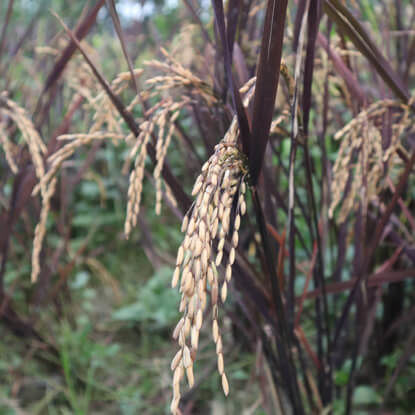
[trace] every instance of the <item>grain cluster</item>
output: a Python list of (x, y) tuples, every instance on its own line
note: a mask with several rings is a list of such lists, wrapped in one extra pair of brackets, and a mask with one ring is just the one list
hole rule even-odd
[(17, 173), (18, 167), (13, 154), (13, 144), (9, 137), (10, 129), (6, 127), (9, 121), (15, 124), (28, 148), (31, 159), (34, 166), (36, 176), (41, 184), (39, 185), (42, 201), (42, 205), (40, 219), (35, 229), (32, 256), (32, 268), (31, 277), (32, 281), (36, 281), (40, 268), (40, 262), (39, 258), (44, 237), (46, 230), (46, 223), (48, 214), (50, 207), (50, 200), (55, 190), (56, 182), (53, 181), (47, 185), (41, 181), (45, 175), (45, 167), (44, 158), (46, 155), (47, 149), (40, 135), (36, 129), (27, 111), (9, 98), (5, 92), (0, 95), (0, 141), (3, 145), (7, 160), (13, 173)]
[[(345, 221), (349, 213), (356, 209), (360, 204), (366, 212), (368, 204), (375, 201), (387, 183), (385, 179), (397, 169), (399, 171), (402, 167), (402, 160), (398, 153), (407, 154), (403, 132), (407, 137), (414, 132), (414, 120), (412, 102), (406, 105), (394, 100), (384, 100), (377, 102), (366, 108), (335, 134), (335, 140), (341, 140), (340, 146), (333, 169), (333, 178), (329, 216), (333, 217), (335, 209), (340, 206), (337, 221), (341, 223)], [(390, 126), (389, 142), (384, 142), (382, 130), (385, 117), (389, 118)]]
[[(224, 369), (223, 344), (218, 322), (219, 316), (219, 303), (226, 301), (228, 289), (232, 276), (232, 267), (235, 261), (239, 237), (241, 218), (246, 212), (245, 194), (246, 188), (245, 179), (247, 175), (246, 162), (236, 145), (237, 125), (235, 120), (224, 138), (216, 147), (213, 154), (203, 166), (201, 173), (195, 182), (192, 194), (196, 199), (184, 218), (181, 229), (184, 234), (184, 239), (178, 250), (176, 265), (172, 281), (172, 287), (178, 286), (181, 293), (180, 311), (184, 314), (173, 332), (173, 337), (178, 341), (179, 349), (170, 365), (173, 372), (173, 398), (170, 411), (175, 414), (180, 413), (179, 404), (181, 395), (180, 388), (181, 379), (186, 375), (190, 388), (194, 382), (193, 367), (198, 348), (199, 336), (208, 302), (209, 292), (212, 311), (212, 335), (216, 346), (217, 366), (225, 396), (229, 391), (229, 385)], [(225, 274), (221, 278), (219, 270), (223, 267)]]

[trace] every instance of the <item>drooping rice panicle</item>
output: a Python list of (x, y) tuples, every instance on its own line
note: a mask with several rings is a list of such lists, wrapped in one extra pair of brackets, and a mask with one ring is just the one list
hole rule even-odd
[[(336, 134), (334, 138), (342, 141), (333, 168), (333, 178), (329, 216), (333, 217), (336, 207), (342, 204), (336, 220), (340, 223), (345, 221), (348, 214), (358, 206), (358, 201), (362, 202), (362, 206), (367, 208), (368, 203), (377, 198), (386, 184), (385, 179), (385, 172), (400, 164), (400, 159), (396, 154), (401, 147), (401, 136), (403, 131), (413, 129), (413, 121), (410, 116), (412, 101), (406, 105), (393, 100), (385, 100), (376, 102), (361, 112), (340, 130)], [(388, 112), (391, 114), (391, 129), (390, 142), (386, 150), (382, 146), (382, 135), (377, 121)], [(345, 197), (346, 187), (349, 182), (349, 188)]]
[[(224, 368), (223, 343), (219, 325), (219, 296), (222, 303), (226, 301), (238, 244), (241, 219), (247, 209), (245, 200), (246, 186), (245, 182), (248, 175), (246, 156), (239, 151), (237, 142), (239, 132), (237, 119), (235, 115), (222, 141), (214, 147), (214, 152), (202, 167), (193, 187), (192, 194), (196, 199), (182, 221), (181, 230), (185, 237), (178, 250), (175, 269), (172, 279), (172, 287), (179, 285), (181, 300), (179, 310), (184, 314), (173, 332), (173, 338), (178, 341), (180, 347), (171, 364), (173, 375), (173, 396), (170, 409), (173, 414), (180, 414), (179, 406), (181, 394), (180, 384), (185, 372), (191, 388), (194, 382), (193, 367), (198, 348), (199, 336), (202, 325), (209, 291), (212, 308), (212, 336), (216, 346), (217, 366), (221, 379), (223, 391), (227, 397), (229, 390), (229, 384)], [(239, 91), (245, 94), (243, 105), (248, 106), (255, 90), (255, 78), (251, 78)], [(223, 262), (224, 277), (219, 276), (218, 269)], [(228, 255), (224, 261), (226, 250)]]
[(9, 138), (7, 134), (6, 128), (4, 122), (0, 122), (0, 143), (3, 148), (5, 154), (6, 160), (9, 166), (12, 173), (17, 174), (18, 170), (17, 164), (16, 163), (14, 159), (13, 150), (13, 144)]
[[(195, 198), (195, 202), (183, 220), (182, 231), (185, 235), (183, 242), (179, 248), (172, 283), (173, 288), (179, 284), (181, 295), (180, 310), (184, 314), (172, 336), (178, 340), (180, 348), (172, 362), (173, 378), (173, 398), (170, 411), (177, 414), (180, 397), (180, 381), (186, 372), (189, 386), (193, 386), (193, 363), (197, 354), (199, 336), (207, 303), (208, 289), (212, 306), (212, 335), (216, 345), (217, 365), (225, 395), (229, 394), (229, 385), (224, 369), (224, 360), (222, 346), (222, 338), (219, 327), (219, 295), (222, 303), (226, 301), (229, 283), (232, 276), (232, 266), (235, 260), (238, 243), (241, 218), (246, 212), (245, 194), (246, 188), (245, 179), (247, 172), (245, 159), (236, 146), (236, 136), (237, 130), (235, 121), (231, 126), (226, 136), (215, 148), (215, 152), (205, 164), (195, 183), (192, 194)], [(219, 277), (218, 268), (224, 263), (225, 273), (223, 278)], [(224, 262), (226, 240), (228, 243), (228, 256)]]

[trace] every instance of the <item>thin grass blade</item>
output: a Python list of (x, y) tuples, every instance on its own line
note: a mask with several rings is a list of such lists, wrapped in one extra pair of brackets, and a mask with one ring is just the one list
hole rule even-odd
[(131, 76), (134, 87), (138, 96), (139, 91), (132, 63), (130, 58), (128, 54), (127, 48), (120, 21), (116, 8), (114, 0), (106, 0), (107, 7), (110, 12), (113, 23), (118, 37), (122, 48), (123, 53), (127, 63)]
[(374, 43), (365, 29), (345, 6), (338, 0), (326, 0), (324, 3), (324, 10), (327, 14), (338, 26), (341, 31), (348, 36), (353, 43), (359, 50), (369, 61), (374, 67), (384, 81), (399, 98), (404, 102), (408, 102), (410, 95), (403, 81), (397, 73), (392, 68), (386, 59)]
[(266, 147), (268, 142), (270, 127), (274, 110), (275, 102), (279, 80), (283, 41), (287, 7), (287, 0), (268, 0), (263, 33), (259, 61), (257, 71), (257, 79), (253, 106), (252, 137), (249, 143), (248, 155), (249, 157), (249, 167), (252, 185), (256, 185), (261, 171)]

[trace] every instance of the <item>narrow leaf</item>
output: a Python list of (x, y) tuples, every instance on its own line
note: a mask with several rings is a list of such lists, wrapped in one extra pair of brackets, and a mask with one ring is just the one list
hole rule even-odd
[(310, 2), (308, 14), (308, 37), (304, 70), (303, 91), (302, 103), (303, 109), (303, 127), (305, 136), (308, 135), (309, 116), (311, 107), (311, 92), (315, 58), (315, 46), (317, 35), (320, 18), (319, 13), (319, 0), (311, 0)]
[(138, 86), (134, 72), (133, 66), (127, 50), (126, 44), (122, 30), (121, 25), (118, 14), (116, 9), (114, 0), (106, 0), (106, 3), (111, 15), (116, 32), (121, 44), (122, 50), (128, 66), (131, 76), (137, 95), (139, 94)]
[(262, 166), (265, 151), (269, 136), (269, 132), (273, 114), (279, 78), (282, 53), (282, 48), (287, 6), (287, 0), (268, 0), (267, 5), (259, 62), (257, 70), (257, 79), (253, 107), (252, 136), (248, 148), (249, 164), (252, 184), (256, 186)]
[[(46, 80), (42, 95), (57, 81), (65, 68), (68, 62), (76, 50), (76, 45), (72, 40), (65, 48), (56, 62), (52, 70), (48, 76)], [(78, 27), (75, 32), (75, 36), (78, 40), (82, 40), (88, 33), (92, 27), (96, 20), (96, 17), (99, 11), (104, 4), (106, 0), (99, 0), (83, 20)]]
[(324, 4), (324, 10), (333, 21), (338, 25), (340, 30), (349, 37), (353, 43), (375, 68), (384, 81), (399, 98), (404, 102), (408, 102), (410, 96), (408, 91), (399, 75), (393, 69), (372, 40), (365, 29), (345, 6), (338, 0), (326, 0)]
[(5, 46), (6, 40), (6, 34), (9, 23), (13, 8), (14, 0), (9, 0), (9, 2), (4, 22), (2, 28), (0, 38), (0, 58), (1, 60), (3, 50)]
[(248, 154), (248, 149), (250, 138), (250, 130), (247, 117), (245, 111), (239, 92), (233, 79), (232, 70), (231, 53), (225, 25), (223, 2), (222, 0), (212, 0), (215, 16), (215, 18), (221, 39), (223, 50), (225, 71), (231, 92), (233, 105), (236, 110), (240, 134), (240, 138), (242, 143), (242, 147), (245, 154)]

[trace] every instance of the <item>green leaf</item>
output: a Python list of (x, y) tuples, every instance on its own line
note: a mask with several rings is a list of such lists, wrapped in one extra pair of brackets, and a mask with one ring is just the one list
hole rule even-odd
[(87, 272), (85, 271), (81, 271), (76, 274), (74, 279), (70, 281), (70, 284), (71, 288), (76, 289), (83, 288), (88, 283), (90, 276), (91, 275)]
[(115, 311), (111, 317), (115, 320), (147, 323), (155, 329), (169, 328), (178, 319), (178, 311), (179, 297), (178, 293), (170, 288), (170, 281), (173, 270), (168, 267), (161, 267), (145, 285), (141, 287), (138, 293), (136, 302), (125, 306)]
[(375, 404), (380, 403), (382, 399), (381, 398), (380, 396), (373, 387), (366, 385), (361, 385), (356, 388), (354, 394), (353, 400), (354, 404), (358, 405), (362, 405)]

